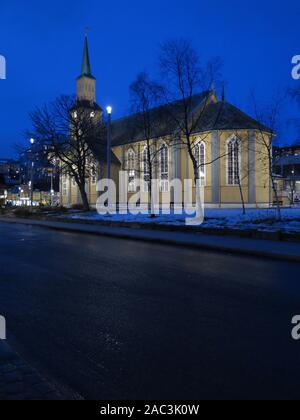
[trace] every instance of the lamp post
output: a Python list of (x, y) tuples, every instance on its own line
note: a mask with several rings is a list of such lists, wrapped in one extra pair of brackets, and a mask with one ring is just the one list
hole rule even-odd
[(112, 111), (112, 107), (110, 106), (109, 105), (106, 109), (108, 117), (107, 128), (107, 179), (110, 179), (111, 177), (111, 152), (112, 134), (111, 119)]
[(53, 168), (51, 168), (51, 180), (50, 195), (50, 206), (53, 207), (53, 198), (54, 194), (53, 183)]
[(54, 188), (54, 173), (56, 170), (56, 159), (54, 158), (51, 163), (52, 163), (51, 174), (51, 182), (50, 199), (50, 204), (52, 208), (54, 204), (54, 197), (55, 193)]
[[(31, 151), (32, 153), (31, 170), (30, 190), (30, 201), (31, 213), (33, 209), (33, 191), (34, 173), (34, 162), (33, 151)], [(33, 146), (35, 142), (35, 139), (31, 138), (30, 141), (31, 146)]]

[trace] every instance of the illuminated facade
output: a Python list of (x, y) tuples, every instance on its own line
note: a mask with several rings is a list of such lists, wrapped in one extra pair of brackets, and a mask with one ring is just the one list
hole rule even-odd
[[(205, 105), (205, 112), (194, 132), (193, 141), (193, 149), (199, 165), (199, 176), (205, 189), (205, 204), (209, 207), (236, 207), (241, 205), (242, 197), (247, 207), (267, 207), (271, 201), (269, 163), (266, 158), (265, 143), (273, 140), (271, 131), (223, 99), (219, 100), (214, 89), (192, 97), (198, 113)], [(141, 134), (131, 129), (134, 115), (112, 122), (112, 178), (118, 186), (119, 170), (128, 171), (128, 191), (129, 197), (137, 192), (137, 180), (141, 180), (141, 202), (148, 202), (148, 190), (147, 145)], [(163, 124), (161, 130), (151, 142), (151, 148), (157, 152), (154, 162), (153, 177), (159, 181), (161, 203), (174, 203), (172, 180), (179, 179), (184, 184), (184, 179), (194, 179), (193, 165), (186, 146), (172, 140), (172, 128)], [(87, 41), (86, 39), (85, 44), (81, 76), (77, 79), (77, 98), (99, 117), (98, 122), (102, 124), (102, 110), (96, 103), (96, 81), (91, 72)], [(67, 207), (80, 203), (80, 194), (75, 183), (72, 179), (63, 176), (60, 183), (61, 203)], [(96, 185), (98, 180), (105, 177), (106, 169), (105, 156), (99, 152), (96, 157), (99, 161), (98, 171), (87, 180), (86, 189), (91, 206), (95, 206), (97, 199)], [(192, 195), (195, 199), (195, 190)]]

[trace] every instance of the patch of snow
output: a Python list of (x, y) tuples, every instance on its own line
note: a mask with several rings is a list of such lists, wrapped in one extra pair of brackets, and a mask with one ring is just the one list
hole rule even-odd
[[(282, 221), (276, 221), (276, 209), (247, 209), (246, 215), (243, 215), (241, 209), (205, 209), (205, 220), (202, 226), (208, 228), (224, 228), (226, 227), (240, 229), (256, 229), (272, 231), (281, 230), (292, 232), (300, 232), (300, 207), (295, 208), (286, 208), (282, 209)], [(192, 217), (185, 214), (179, 215), (174, 214), (166, 215), (161, 214), (153, 219), (148, 215), (130, 215), (132, 214), (122, 215), (118, 214), (114, 215), (100, 215), (95, 212), (68, 215), (75, 220), (100, 221), (122, 222), (133, 223), (153, 223), (161, 225), (178, 226), (184, 226), (186, 217)]]

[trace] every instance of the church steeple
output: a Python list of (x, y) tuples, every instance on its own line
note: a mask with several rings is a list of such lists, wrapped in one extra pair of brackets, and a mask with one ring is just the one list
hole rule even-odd
[(96, 103), (96, 80), (93, 76), (91, 72), (90, 58), (89, 56), (88, 39), (86, 34), (84, 44), (84, 48), (82, 61), (81, 74), (77, 79), (77, 99), (81, 101), (88, 101), (92, 103)]
[(84, 49), (82, 62), (81, 77), (85, 76), (94, 78), (93, 77), (91, 71), (90, 59), (89, 55), (88, 40), (87, 35), (85, 36)]

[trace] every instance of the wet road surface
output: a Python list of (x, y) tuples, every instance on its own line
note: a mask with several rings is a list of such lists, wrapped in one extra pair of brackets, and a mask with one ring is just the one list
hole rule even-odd
[(58, 232), (34, 227), (0, 224), (0, 314), (6, 315), (8, 335), (19, 346), (18, 350), (37, 367), (51, 373), (55, 380), (87, 399), (194, 399), (219, 398), (300, 398), (300, 343), (291, 339), (291, 318), (300, 312), (300, 267), (298, 263), (281, 262), (122, 240)]

